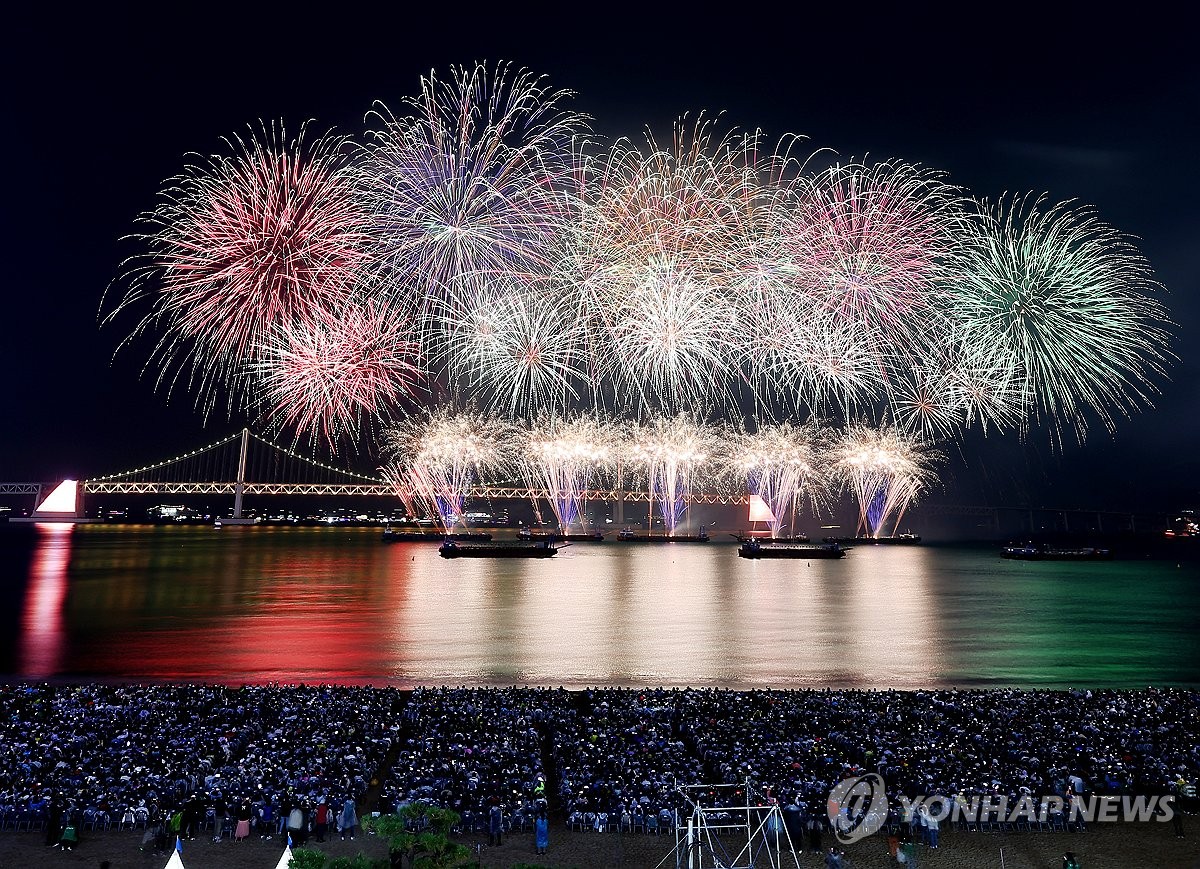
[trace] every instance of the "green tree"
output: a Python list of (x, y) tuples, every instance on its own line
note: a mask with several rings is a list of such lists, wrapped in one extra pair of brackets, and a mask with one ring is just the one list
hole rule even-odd
[(447, 869), (464, 863), (471, 856), (468, 848), (449, 839), (450, 829), (461, 820), (458, 814), (449, 810), (418, 804), (410, 804), (401, 808), (398, 813), (363, 819), (364, 829), (375, 833), (388, 842), (390, 853), (395, 869)]
[(340, 856), (330, 859), (329, 869), (389, 869), (390, 861), (386, 858), (371, 859), (360, 852), (353, 857)]
[(290, 869), (323, 869), (326, 861), (326, 856), (322, 851), (310, 849), (298, 848), (292, 851), (292, 858), (289, 864)]

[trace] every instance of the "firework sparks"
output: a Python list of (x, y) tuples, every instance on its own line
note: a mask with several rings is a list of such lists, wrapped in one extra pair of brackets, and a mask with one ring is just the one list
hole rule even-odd
[(302, 323), (290, 328), (277, 327), (269, 332), (266, 344), (256, 355), (262, 400), (268, 407), (268, 421), (280, 428), (294, 428), (298, 434), (307, 433), (313, 440), (321, 436), (335, 449), (340, 440), (358, 441), (361, 425), (387, 419), (404, 401), (412, 398), (424, 376), (416, 364), (416, 344), (409, 340), (409, 322), (395, 309), (378, 310), (370, 300), (364, 306), (350, 305), (319, 321)]
[(864, 425), (852, 425), (833, 452), (831, 465), (834, 476), (854, 493), (860, 510), (859, 529), (863, 533), (877, 538), (890, 525), (894, 535), (906, 511), (929, 487), (934, 479), (933, 466), (942, 458), (925, 443), (892, 428), (874, 429)]
[(711, 123), (701, 120), (692, 129), (678, 124), (672, 148), (662, 148), (649, 136), (647, 154), (627, 142), (619, 142), (605, 159), (585, 168), (577, 207), (579, 214), (559, 276), (595, 358), (596, 376), (627, 409), (657, 411), (693, 410), (727, 403), (733, 373), (737, 300), (729, 288), (731, 255), (744, 244), (746, 202), (757, 195), (750, 157), (753, 139), (714, 139)]
[(249, 368), (272, 330), (313, 327), (347, 302), (368, 254), (367, 228), (350, 176), (345, 137), (327, 135), (308, 141), (306, 128), (289, 141), (282, 125), (226, 140), (230, 153), (195, 159), (163, 191), (159, 208), (141, 218), (152, 230), (140, 235), (151, 250), (130, 262), (129, 287), (117, 310), (152, 296), (152, 307), (134, 332), (164, 330), (151, 362), (161, 364), (160, 382), (172, 370), (189, 367), (198, 402), (211, 409), (219, 389), (226, 388), (232, 397), (248, 391)]
[(784, 424), (761, 427), (755, 434), (742, 433), (729, 439), (723, 460), (729, 472), (743, 483), (751, 494), (759, 495), (770, 508), (775, 517), (771, 524), (772, 537), (776, 537), (790, 514), (794, 525), (796, 512), (802, 505), (818, 509), (825, 503), (827, 482), (822, 434), (815, 424), (798, 425)]
[(400, 494), (405, 494), (432, 515), (438, 515), (446, 529), (461, 519), (464, 500), (470, 488), (495, 475), (503, 475), (513, 464), (512, 448), (515, 438), (511, 426), (499, 419), (482, 415), (454, 412), (443, 408), (423, 416), (407, 419), (384, 432), (385, 448), (392, 459), (380, 470)]
[(580, 418), (570, 421), (552, 417), (540, 421), (529, 430), (521, 463), (524, 475), (531, 488), (544, 487), (560, 527), (564, 532), (577, 522), (585, 527), (584, 497), (596, 475), (612, 467), (615, 453), (615, 428), (588, 418)]
[(652, 516), (654, 505), (658, 506), (665, 531), (669, 536), (674, 533), (687, 508), (687, 503), (697, 476), (713, 457), (717, 430), (699, 424), (684, 415), (674, 417), (658, 417), (632, 427), (629, 437), (627, 455), (629, 463), (644, 475)]

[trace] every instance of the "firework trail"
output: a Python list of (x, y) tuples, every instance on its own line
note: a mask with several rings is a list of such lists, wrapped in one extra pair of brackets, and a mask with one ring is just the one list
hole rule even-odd
[(651, 517), (657, 504), (666, 534), (673, 535), (685, 511), (696, 478), (713, 457), (718, 433), (714, 427), (704, 426), (683, 415), (672, 417), (655, 417), (644, 423), (634, 424), (627, 435), (626, 459), (633, 468), (640, 472), (646, 481)]
[(585, 417), (567, 421), (561, 418), (550, 417), (540, 420), (528, 430), (520, 465), (530, 489), (542, 488), (546, 491), (560, 529), (564, 532), (577, 523), (586, 528), (584, 513), (584, 495), (597, 475), (613, 467), (616, 448), (616, 427)]
[(1024, 394), (1023, 418), (1045, 419), (1060, 433), (1069, 426), (1082, 439), (1087, 429), (1087, 413), (1095, 414), (1109, 431), (1115, 427), (1114, 412), (1127, 415), (1149, 402), (1155, 377), (1162, 376), (1171, 357), (1166, 312), (1153, 297), (1156, 286), (1146, 261), (1126, 237), (1096, 218), (1090, 209), (1070, 210), (1067, 203), (1051, 205), (1043, 198), (1007, 197), (993, 205), (981, 204), (974, 231), (960, 244), (950, 312), (977, 357), (993, 359), (993, 367), (1011, 366)]
[(398, 311), (367, 301), (364, 305), (350, 304), (318, 320), (271, 328), (264, 344), (254, 355), (259, 361), (252, 366), (260, 382), (259, 391), (270, 425), (308, 434), (313, 442), (320, 436), (335, 449), (342, 440), (354, 444), (360, 439), (362, 426), (388, 420), (392, 413), (414, 398), (424, 378), (416, 357), (417, 345), (410, 340), (410, 321)]
[(511, 425), (495, 418), (477, 414), (459, 413), (444, 408), (404, 420), (384, 433), (385, 448), (391, 459), (380, 471), (397, 490), (397, 494), (405, 493), (432, 515), (437, 514), (447, 529), (462, 518), (464, 500), (469, 489), (496, 475), (503, 475), (512, 467), (515, 438)]
[(174, 383), (186, 368), (188, 383), (207, 412), (224, 388), (233, 407), (250, 392), (249, 371), (274, 330), (314, 329), (348, 301), (368, 255), (369, 237), (351, 176), (346, 138), (329, 134), (309, 140), (306, 126), (291, 140), (281, 124), (225, 140), (229, 152), (204, 158), (193, 154), (183, 173), (167, 182), (157, 208), (140, 219), (149, 229), (138, 236), (150, 250), (128, 262), (124, 278), (128, 288), (113, 314), (149, 298), (150, 307), (133, 332), (161, 332), (147, 367), (159, 367), (159, 382)]
[(930, 486), (936, 478), (932, 467), (942, 458), (925, 443), (890, 427), (875, 429), (860, 423), (849, 427), (831, 455), (831, 472), (844, 486), (852, 491), (858, 503), (860, 515), (858, 533), (878, 538), (889, 524), (894, 535), (906, 511)]
[(824, 435), (815, 424), (796, 425), (786, 423), (761, 427), (755, 434), (741, 433), (728, 437), (722, 460), (730, 474), (751, 493), (759, 495), (770, 508), (775, 517), (771, 525), (772, 537), (777, 537), (790, 513), (794, 525), (796, 511), (802, 506), (809, 506), (815, 511), (823, 506), (827, 497), (828, 473), (825, 467)]

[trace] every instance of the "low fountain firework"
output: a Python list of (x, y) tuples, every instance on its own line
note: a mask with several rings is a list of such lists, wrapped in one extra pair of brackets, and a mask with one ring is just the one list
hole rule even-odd
[(907, 510), (931, 485), (935, 478), (933, 467), (942, 457), (926, 444), (891, 428), (875, 429), (858, 423), (848, 428), (832, 451), (830, 469), (833, 477), (854, 495), (859, 508), (858, 535), (878, 539), (890, 527), (890, 536), (894, 536)]
[[(593, 481), (614, 467), (617, 448), (616, 431), (592, 419), (584, 417), (568, 421), (558, 418), (550, 418), (539, 421), (525, 433), (525, 448), (519, 464), (530, 489), (545, 489), (560, 532), (569, 533), (576, 524), (586, 532), (585, 497)], [(535, 498), (534, 508), (540, 518), (540, 506)]]
[(385, 431), (384, 442), (390, 460), (379, 470), (414, 515), (438, 516), (444, 528), (449, 529), (462, 520), (464, 500), (469, 489), (504, 474), (512, 467), (514, 434), (510, 425), (498, 418), (440, 410), (410, 418)]
[(753, 434), (741, 433), (725, 439), (727, 451), (723, 459), (726, 468), (749, 493), (761, 497), (775, 517), (769, 522), (771, 537), (779, 537), (783, 525), (790, 517), (793, 527), (799, 510), (806, 507), (817, 513), (826, 505), (828, 485), (823, 443), (825, 436), (814, 423), (801, 426), (789, 424), (765, 426)]

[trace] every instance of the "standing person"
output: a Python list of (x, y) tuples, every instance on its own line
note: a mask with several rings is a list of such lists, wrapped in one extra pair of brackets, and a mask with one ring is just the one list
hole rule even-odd
[(924, 820), (927, 831), (929, 846), (934, 849), (938, 848), (939, 829), (940, 825), (939, 821), (935, 815), (928, 812), (927, 808), (923, 807), (922, 810)]
[(503, 817), (503, 811), (498, 801), (493, 799), (491, 807), (489, 811), (489, 845), (497, 846), (502, 844)]
[(344, 803), (340, 818), (341, 839), (344, 840), (348, 837), (353, 841), (355, 828), (358, 824), (355, 803), (352, 797), (347, 797)]
[(545, 810), (539, 810), (534, 826), (535, 828), (535, 844), (538, 855), (546, 855), (548, 847), (548, 822)]
[(327, 797), (322, 796), (314, 813), (314, 831), (317, 842), (323, 843), (328, 829), (330, 810), (328, 804)]
[(240, 800), (236, 810), (237, 820), (234, 836), (235, 841), (240, 841), (249, 837), (251, 828), (251, 824), (252, 812), (249, 800), (244, 798)]
[(52, 848), (59, 844), (62, 828), (61, 820), (63, 811), (63, 799), (61, 794), (55, 794), (47, 806), (47, 819), (45, 845)]
[(822, 837), (821, 822), (819, 818), (814, 815), (810, 817), (807, 825), (808, 829), (809, 846), (810, 850), (819, 855), (822, 849)]
[(303, 833), (305, 822), (303, 810), (299, 802), (295, 802), (291, 807), (287, 815), (287, 834), (291, 844), (298, 846), (303, 845)]

